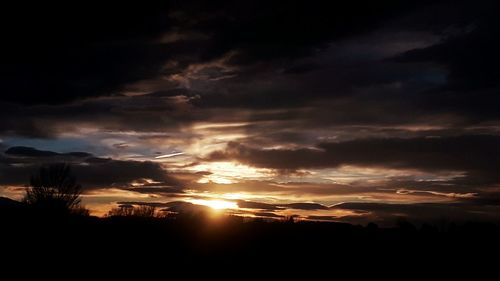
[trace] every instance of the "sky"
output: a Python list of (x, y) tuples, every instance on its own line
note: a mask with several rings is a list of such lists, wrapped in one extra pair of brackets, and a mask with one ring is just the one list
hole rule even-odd
[(0, 118), (0, 195), (21, 200), (31, 175), (46, 163), (67, 162), (84, 188), (83, 203), (96, 215), (104, 215), (111, 207), (149, 205), (168, 212), (187, 212), (209, 208), (241, 216), (272, 218), (295, 216), (301, 219), (361, 223), (389, 223), (401, 218), (419, 221), (500, 220), (500, 42), (497, 31), (500, 25), (498, 1), (240, 1), (163, 1), (159, 3), (95, 3), (74, 0), (68, 3), (5, 4), (1, 11)]

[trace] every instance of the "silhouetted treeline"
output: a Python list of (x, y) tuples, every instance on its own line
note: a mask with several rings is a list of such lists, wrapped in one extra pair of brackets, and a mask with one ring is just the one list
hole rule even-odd
[(132, 213), (101, 218), (72, 213), (56, 216), (52, 213), (45, 214), (27, 204), (3, 201), (0, 211), (1, 241), (10, 241), (3, 246), (3, 254), (26, 262), (35, 261), (46, 261), (46, 256), (50, 255), (54, 261), (70, 262), (75, 259), (91, 256), (92, 262), (100, 265), (112, 262), (132, 263), (136, 265), (160, 264), (167, 268), (177, 264), (189, 265), (204, 264), (239, 267), (245, 264), (254, 267), (304, 265), (347, 263), (385, 263), (389, 266), (406, 263), (422, 255), (422, 262), (436, 267), (444, 261), (458, 264), (468, 261), (488, 260), (488, 255), (498, 253), (500, 228), (496, 225), (483, 223), (449, 224), (445, 229), (430, 225), (416, 226), (402, 220), (396, 228), (381, 228), (374, 224), (360, 226), (343, 223), (306, 221), (253, 219), (231, 216), (214, 217), (201, 214), (174, 214), (164, 217), (147, 216), (148, 210), (141, 210), (136, 216)]

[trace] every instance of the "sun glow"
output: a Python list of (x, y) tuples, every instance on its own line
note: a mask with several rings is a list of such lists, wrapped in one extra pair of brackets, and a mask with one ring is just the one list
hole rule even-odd
[(188, 169), (198, 172), (210, 172), (197, 181), (199, 183), (209, 183), (211, 182), (221, 184), (230, 184), (239, 182), (240, 180), (244, 180), (260, 179), (269, 177), (272, 173), (270, 169), (255, 168), (241, 164), (230, 162), (214, 162), (210, 163), (206, 163), (197, 165)]
[(194, 199), (188, 201), (194, 204), (207, 206), (211, 208), (216, 210), (229, 209), (237, 209), (238, 207), (237, 203), (229, 201), (215, 199), (215, 200)]

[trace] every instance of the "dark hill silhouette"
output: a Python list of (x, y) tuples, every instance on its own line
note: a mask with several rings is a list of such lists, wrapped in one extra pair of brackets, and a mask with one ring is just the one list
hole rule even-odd
[(23, 206), (24, 205), (20, 202), (6, 197), (0, 197), (0, 209), (10, 209), (19, 208)]
[(99, 218), (86, 215), (54, 216), (48, 213), (42, 214), (26, 205), (13, 204), (6, 199), (7, 205), (21, 206), (15, 213), (0, 207), (0, 241), (10, 241), (2, 246), (2, 254), (15, 258), (43, 262), (47, 254), (53, 257), (50, 262), (71, 263), (83, 263), (87, 257), (92, 257), (92, 262), (101, 265), (117, 261), (138, 268), (171, 268), (176, 265), (191, 266), (215, 266), (219, 268), (265, 268), (269, 266), (276, 268), (292, 265), (314, 267), (330, 264), (344, 264), (393, 266), (409, 266), (410, 261), (422, 256), (427, 264), (436, 265), (444, 261), (456, 264), (481, 261), (486, 264), (491, 261), (485, 252), (497, 253), (499, 249), (500, 227), (494, 224), (476, 223), (456, 224), (450, 223), (444, 228), (427, 224), (417, 228), (407, 221), (401, 221), (394, 228), (381, 228), (374, 224), (363, 226), (344, 223), (309, 221), (295, 221), (291, 219), (251, 219), (233, 216), (213, 217), (205, 213), (175, 213), (162, 217), (154, 216), (151, 210), (133, 212), (122, 215)]

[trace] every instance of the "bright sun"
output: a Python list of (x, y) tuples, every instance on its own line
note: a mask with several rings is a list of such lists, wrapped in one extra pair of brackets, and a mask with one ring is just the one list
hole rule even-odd
[(238, 207), (237, 203), (223, 200), (214, 199), (214, 200), (194, 199), (193, 200), (189, 200), (190, 203), (207, 206), (216, 210), (225, 209), (237, 209)]

